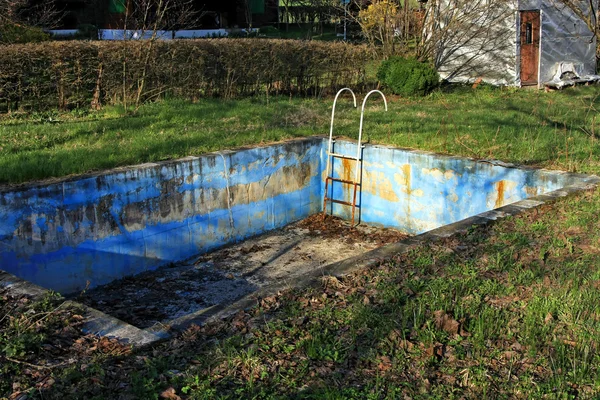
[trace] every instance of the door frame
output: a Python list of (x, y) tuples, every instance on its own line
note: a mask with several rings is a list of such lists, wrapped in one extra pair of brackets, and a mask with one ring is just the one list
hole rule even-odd
[[(518, 46), (518, 77), (521, 87), (536, 86), (540, 87), (541, 64), (542, 46), (542, 40), (543, 36), (542, 32), (542, 28), (543, 10), (539, 9), (533, 9), (529, 10), (518, 10), (517, 40)], [(524, 12), (537, 12), (539, 16), (539, 34), (537, 54), (537, 65), (536, 82), (532, 83), (534, 82), (523, 84), (522, 77), (522, 48), (521, 43), (522, 33), (521, 31), (523, 18), (522, 17)]]

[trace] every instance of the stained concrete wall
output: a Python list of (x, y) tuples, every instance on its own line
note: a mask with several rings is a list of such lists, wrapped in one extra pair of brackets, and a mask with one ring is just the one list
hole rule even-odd
[(0, 268), (42, 286), (66, 293), (100, 285), (116, 279), (182, 260), (217, 247), (286, 225), (320, 211), (322, 139), (307, 139), (273, 146), (210, 154), (164, 163), (155, 163), (47, 184), (35, 184), (0, 190)]
[[(361, 222), (400, 229), (410, 233), (418, 234), (496, 208), (533, 196), (553, 191), (573, 183), (572, 175), (553, 171), (513, 168), (497, 162), (477, 162), (466, 158), (450, 157), (419, 151), (412, 151), (382, 146), (368, 145), (363, 149), (362, 188), (358, 203), (360, 211)], [(354, 180), (354, 161), (335, 159), (333, 176), (348, 180)], [(328, 193), (336, 199), (351, 201), (353, 193), (351, 185), (335, 183)], [(356, 156), (356, 145), (346, 141), (336, 141), (333, 152)], [(351, 207), (331, 204), (334, 214), (349, 219), (351, 214)]]
[[(67, 293), (107, 283), (113, 280), (183, 260), (221, 246), (281, 227), (322, 210), (324, 187), (327, 141), (320, 138), (309, 138), (266, 147), (216, 153), (169, 162), (148, 164), (87, 176), (0, 190), (0, 268), (44, 287)], [(412, 233), (420, 233), (495, 208), (572, 184), (573, 175), (533, 169), (516, 169), (499, 164), (379, 146), (368, 145), (363, 149), (362, 188), (358, 195), (360, 222), (396, 228)], [(334, 165), (335, 177), (354, 180), (354, 161), (336, 159)], [(353, 192), (348, 185), (336, 183), (330, 188), (335, 199), (351, 201)], [(344, 141), (336, 141), (334, 152), (355, 156), (357, 145)], [(335, 204), (333, 213), (349, 219), (352, 208)]]

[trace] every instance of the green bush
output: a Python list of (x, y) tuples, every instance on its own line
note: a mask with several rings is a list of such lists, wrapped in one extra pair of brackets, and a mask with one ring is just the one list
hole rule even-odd
[(428, 64), (419, 61), (413, 58), (393, 57), (382, 62), (377, 73), (377, 77), (384, 86), (390, 89), (393, 93), (406, 96), (425, 95), (429, 93), (439, 85), (439, 76), (436, 70)]
[(75, 35), (77, 39), (84, 40), (98, 40), (98, 29), (95, 25), (89, 24), (83, 24), (79, 26), (78, 31)]
[(259, 34), (269, 36), (279, 36), (280, 34), (280, 30), (273, 26), (264, 26), (259, 29)]

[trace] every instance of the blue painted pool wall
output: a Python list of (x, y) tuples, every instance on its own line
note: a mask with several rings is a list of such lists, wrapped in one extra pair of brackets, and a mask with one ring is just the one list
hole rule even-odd
[(322, 190), (321, 139), (308, 139), (273, 146), (210, 154), (174, 161), (111, 171), (102, 174), (48, 184), (29, 185), (16, 189), (6, 189), (0, 192), (0, 268), (42, 286), (67, 293), (107, 283), (113, 280), (186, 259), (197, 254), (280, 227), (320, 211), (320, 194)]
[[(0, 190), (0, 268), (39, 285), (66, 293), (92, 287), (185, 259), (286, 225), (322, 210), (324, 188), (327, 141), (321, 138), (308, 138), (265, 147), (209, 154), (170, 162), (145, 164), (94, 175)], [(569, 185), (571, 175), (542, 170), (514, 168), (492, 162), (485, 162), (368, 144), (363, 150), (362, 188), (359, 192), (357, 218), (360, 222), (399, 229), (416, 234), (495, 208)], [(345, 179), (354, 179), (354, 161), (336, 159), (333, 164), (334, 176)], [(344, 201), (352, 201), (352, 189), (347, 185), (333, 183), (329, 195)], [(339, 139), (335, 144), (334, 152), (355, 156), (357, 145)], [(348, 206), (330, 205), (334, 214), (349, 219), (352, 211)]]
[[(496, 208), (530, 197), (558, 189), (572, 183), (568, 174), (552, 171), (507, 167), (496, 162), (479, 162), (469, 159), (367, 144), (363, 149), (362, 188), (358, 201), (360, 221), (365, 223), (396, 228), (415, 234), (421, 233)], [(354, 180), (354, 161), (334, 159), (334, 177)], [(335, 183), (328, 193), (334, 198), (350, 202), (353, 194), (351, 185)], [(334, 152), (352, 156), (356, 156), (356, 145), (350, 142), (338, 140), (335, 144)], [(349, 220), (352, 207), (337, 204), (331, 206), (334, 214)]]

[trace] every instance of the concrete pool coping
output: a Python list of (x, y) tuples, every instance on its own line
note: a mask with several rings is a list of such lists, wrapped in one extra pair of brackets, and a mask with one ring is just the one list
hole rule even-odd
[[(170, 321), (168, 326), (161, 329), (141, 329), (97, 310), (74, 301), (65, 301), (63, 306), (71, 306), (80, 309), (86, 321), (82, 328), (84, 333), (116, 338), (130, 344), (134, 347), (141, 347), (172, 337), (171, 333), (183, 330), (193, 324), (201, 325), (230, 316), (241, 310), (246, 310), (257, 304), (261, 298), (269, 297), (285, 290), (302, 288), (319, 285), (324, 277), (341, 277), (365, 268), (373, 267), (385, 260), (414, 248), (424, 243), (431, 242), (465, 232), (473, 226), (486, 225), (498, 219), (517, 215), (524, 211), (581, 191), (594, 189), (600, 186), (600, 176), (553, 171), (570, 176), (579, 182), (548, 193), (539, 195), (472, 216), (457, 222), (434, 229), (398, 242), (380, 247), (358, 256), (327, 265), (321, 269), (305, 275), (290, 283), (270, 285), (262, 288), (231, 303), (214, 306)], [(0, 286), (8, 289), (11, 293), (29, 296), (38, 300), (51, 291), (0, 270)], [(519, 167), (516, 165), (501, 163), (506, 166)]]

